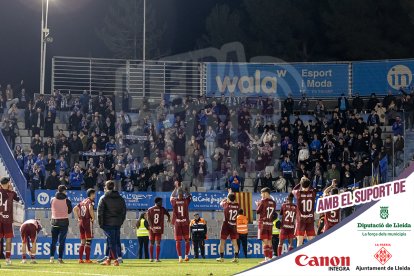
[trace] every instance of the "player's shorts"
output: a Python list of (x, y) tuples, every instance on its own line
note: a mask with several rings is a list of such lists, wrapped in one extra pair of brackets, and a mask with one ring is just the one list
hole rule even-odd
[(263, 240), (272, 240), (272, 228), (264, 228), (260, 226), (258, 228), (258, 239)]
[(225, 223), (224, 222), (221, 229), (221, 233), (220, 235), (222, 240), (226, 240), (229, 235), (232, 240), (234, 239), (238, 239), (239, 235), (237, 232), (237, 230), (236, 226), (232, 227), (232, 226)]
[(83, 240), (88, 239), (92, 239), (93, 237), (93, 222), (89, 220), (82, 220), (79, 225), (80, 233), (80, 238)]
[(279, 239), (282, 240), (290, 239), (294, 239), (295, 237), (294, 229), (292, 228), (293, 229), (288, 229), (282, 228), (280, 231)]
[(34, 243), (34, 242), (37, 238), (37, 229), (35, 225), (31, 224), (23, 224), (20, 229), (21, 239), (22, 237), (22, 242), (25, 243), (31, 242)]
[(189, 224), (181, 225), (174, 224), (174, 237), (176, 241), (184, 240), (188, 240), (189, 238)]
[(152, 241), (161, 241), (162, 237), (162, 234), (160, 233), (154, 233), (151, 231), (149, 231), (149, 240)]
[(296, 227), (295, 235), (298, 236), (316, 236), (315, 230), (314, 227), (314, 222), (302, 222), (298, 221), (297, 220), (295, 229)]
[(0, 238), (14, 238), (13, 227), (12, 223), (0, 223)]

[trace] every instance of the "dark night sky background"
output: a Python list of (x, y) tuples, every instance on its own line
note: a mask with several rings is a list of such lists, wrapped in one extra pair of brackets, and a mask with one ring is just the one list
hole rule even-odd
[[(39, 82), (41, 0), (0, 0), (0, 83), (4, 87), (8, 82), (17, 85), (24, 78), (26, 88), (33, 92), (38, 92)], [(50, 77), (51, 57), (56, 56), (103, 57), (111, 58), (111, 54), (99, 38), (96, 30), (101, 28), (108, 9), (108, 3), (116, 0), (50, 0), (49, 15), (49, 26), (54, 42), (48, 45), (47, 54), (46, 93), (50, 91)], [(166, 35), (172, 46), (172, 54), (179, 53), (194, 49), (197, 40), (204, 29), (206, 16), (214, 5), (225, 1), (211, 0), (196, 1), (192, 0), (151, 0), (158, 18), (166, 23), (167, 28)]]

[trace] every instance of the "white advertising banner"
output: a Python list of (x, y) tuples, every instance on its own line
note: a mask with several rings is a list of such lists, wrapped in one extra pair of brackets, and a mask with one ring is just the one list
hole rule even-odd
[(319, 206), (323, 202), (318, 202), (317, 211), (321, 212), (332, 209), (332, 204), (337, 204), (341, 207), (353, 205), (358, 205), (357, 211), (334, 227), (303, 246), (264, 264), (243, 272), (237, 275), (278, 275), (291, 276), (314, 275), (320, 276), (325, 275), (390, 275), (394, 276), (403, 275), (414, 275), (414, 255), (413, 251), (414, 241), (413, 227), (414, 223), (414, 173), (408, 178), (378, 185), (367, 189), (354, 190), (352, 194), (344, 196), (341, 204), (341, 196), (334, 200), (324, 199), (325, 206)]

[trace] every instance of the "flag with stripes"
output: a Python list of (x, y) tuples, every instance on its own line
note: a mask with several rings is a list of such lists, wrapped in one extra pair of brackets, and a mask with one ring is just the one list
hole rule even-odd
[(236, 200), (239, 204), (241, 209), (245, 210), (244, 211), (245, 216), (248, 218), (250, 224), (251, 223), (253, 222), (253, 217), (252, 198), (252, 193), (248, 192), (237, 192), (239, 193), (235, 193), (236, 197)]

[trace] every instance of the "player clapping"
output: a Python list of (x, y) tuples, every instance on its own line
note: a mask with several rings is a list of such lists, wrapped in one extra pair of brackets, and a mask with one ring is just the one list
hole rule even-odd
[(271, 259), (273, 254), (272, 245), (272, 235), (273, 219), (276, 212), (276, 202), (272, 199), (270, 194), (271, 190), (266, 187), (261, 190), (261, 200), (256, 201), (257, 209), (256, 211), (258, 216), (258, 239), (262, 240), (265, 260), (261, 262), (266, 262)]
[(168, 222), (170, 222), (170, 216), (168, 212), (162, 205), (162, 198), (158, 197), (155, 200), (155, 206), (148, 209), (148, 216), (149, 232), (150, 248), (149, 246), (150, 254), (150, 262), (154, 261), (153, 255), (154, 243), (156, 243), (156, 262), (160, 262), (159, 258), (160, 252), (160, 244), (164, 230), (164, 216), (168, 216)]
[(314, 189), (311, 187), (311, 183), (309, 179), (305, 177), (302, 177), (299, 184), (295, 186), (292, 192), (296, 198), (297, 202), (296, 227), (295, 234), (297, 238), (297, 245), (298, 247), (303, 244), (304, 236), (306, 235), (308, 240), (313, 239), (316, 234), (314, 227), (314, 213), (316, 193)]
[(286, 202), (282, 204), (280, 213), (281, 217), (281, 226), (279, 239), (278, 250), (278, 256), (282, 256), (282, 248), (284, 240), (288, 239), (289, 243), (289, 251), (293, 249), (293, 240), (295, 237), (294, 233), (295, 227), (295, 221), (297, 206), (293, 202), (293, 195), (291, 192), (288, 197)]
[(235, 202), (236, 197), (234, 193), (229, 188), (227, 198), (223, 199), (219, 205), (224, 208), (224, 219), (221, 230), (221, 238), (219, 248), (220, 257), (216, 259), (219, 262), (224, 262), (224, 249), (226, 240), (229, 235), (233, 244), (234, 256), (232, 262), (237, 263), (238, 261), (238, 247), (237, 243), (238, 235), (236, 224), (237, 217), (239, 208), (239, 203)]
[[(93, 206), (94, 208), (94, 202), (96, 193), (94, 189), (87, 189), (87, 198), (74, 207), (74, 213), (79, 223), (80, 234), (81, 244), (79, 251), (79, 263), (93, 263), (90, 259), (91, 247), (91, 242), (93, 238), (93, 223), (95, 218), (94, 211)], [(83, 254), (85, 253), (86, 260), (83, 262)]]

